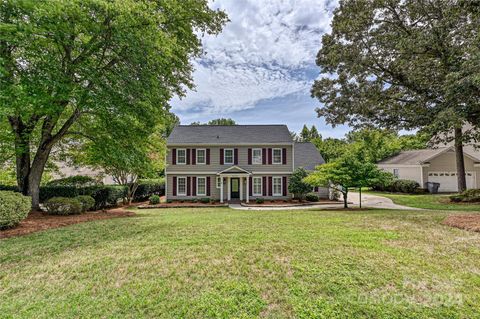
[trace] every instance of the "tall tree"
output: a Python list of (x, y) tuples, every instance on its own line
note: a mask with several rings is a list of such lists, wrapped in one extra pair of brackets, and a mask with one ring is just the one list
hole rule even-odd
[(427, 128), (436, 133), (452, 131), (451, 137), (454, 141), (457, 158), (458, 187), (461, 192), (466, 188), (463, 148), (463, 142), (473, 136), (462, 133), (462, 126), (468, 121), (477, 124), (480, 112), (480, 94), (478, 78), (479, 73), (478, 34), (480, 11), (478, 3), (462, 0), (440, 0), (436, 1), (416, 0), (397, 0), (359, 1), (343, 0), (334, 13), (331, 33), (323, 36), (322, 47), (317, 56), (317, 65), (321, 67), (322, 77), (314, 82), (311, 93), (324, 105), (317, 109), (318, 116), (324, 116), (329, 124), (347, 123), (353, 126), (372, 125), (394, 129), (410, 129)]
[[(136, 122), (135, 128), (154, 126), (156, 118), (162, 118), (169, 108), (168, 101), (175, 95), (183, 95), (185, 88), (193, 88), (191, 58), (199, 56), (203, 52), (199, 35), (204, 33), (217, 34), (228, 19), (223, 12), (210, 9), (207, 0), (70, 0), (26, 1), (5, 0), (0, 3), (0, 126), (7, 120), (11, 128), (7, 136), (1, 136), (0, 140), (13, 139), (18, 187), (23, 193), (32, 196), (32, 207), (38, 207), (40, 180), (52, 149), (63, 139), (68, 136), (94, 135), (97, 128), (102, 131), (112, 122)], [(136, 135), (137, 131), (127, 127), (128, 136)], [(112, 129), (125, 126), (114, 125)]]
[(235, 121), (233, 119), (229, 118), (217, 118), (219, 119), (214, 119), (209, 121), (206, 123), (205, 124), (198, 121), (196, 121), (189, 124), (191, 125), (224, 125), (228, 126), (233, 125), (237, 125)]

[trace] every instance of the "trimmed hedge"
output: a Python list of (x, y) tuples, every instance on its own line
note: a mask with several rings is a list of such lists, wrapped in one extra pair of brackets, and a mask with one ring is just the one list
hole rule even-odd
[(305, 195), (305, 199), (310, 202), (318, 202), (319, 200), (319, 196), (317, 194), (313, 193), (309, 193)]
[(74, 198), (79, 201), (81, 203), (82, 207), (82, 212), (85, 212), (90, 210), (95, 207), (95, 199), (92, 197), (88, 195), (81, 195)]
[(420, 186), (416, 181), (410, 180), (399, 179), (395, 179), (393, 180), (388, 182), (384, 184), (378, 184), (373, 186), (372, 189), (376, 191), (394, 192), (403, 193), (410, 193), (408, 194), (417, 193), (419, 190)]
[(143, 179), (139, 181), (139, 184), (134, 196), (134, 201), (144, 201), (149, 199), (151, 195), (156, 195), (161, 196), (165, 195), (165, 183), (164, 179)]
[(449, 196), (451, 202), (462, 202), (475, 203), (480, 202), (480, 189), (468, 189), (470, 190), (466, 190), (462, 193)]
[(14, 227), (18, 225), (22, 220), (26, 218), (31, 209), (31, 198), (23, 195), (17, 192), (9, 191), (0, 191), (0, 229), (4, 229)]
[(44, 204), (47, 213), (53, 215), (67, 215), (80, 214), (82, 211), (82, 204), (79, 200), (75, 198), (58, 197), (54, 197), (47, 200)]
[(47, 186), (65, 186), (84, 187), (101, 185), (104, 184), (100, 182), (96, 179), (92, 177), (88, 176), (77, 175), (75, 176), (71, 176), (64, 178), (53, 180), (47, 183)]

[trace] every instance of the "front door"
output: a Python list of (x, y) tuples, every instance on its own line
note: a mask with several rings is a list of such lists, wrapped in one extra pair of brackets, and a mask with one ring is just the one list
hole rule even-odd
[(231, 178), (231, 199), (239, 199), (240, 195), (239, 190), (240, 185), (239, 178)]

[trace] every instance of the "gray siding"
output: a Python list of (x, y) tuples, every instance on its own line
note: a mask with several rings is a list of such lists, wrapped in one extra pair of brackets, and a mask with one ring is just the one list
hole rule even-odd
[[(182, 147), (169, 147), (167, 155), (167, 167), (166, 171), (168, 175), (170, 172), (190, 174), (201, 173), (214, 173), (219, 172), (234, 165), (220, 165), (220, 149), (237, 148), (239, 153), (238, 158), (238, 166), (254, 173), (270, 172), (281, 173), (292, 173), (292, 164), (293, 157), (291, 144), (288, 145), (272, 146), (259, 145), (243, 146), (236, 147), (234, 146), (211, 146), (199, 147), (194, 145)], [(260, 164), (254, 165), (248, 165), (248, 148), (286, 148), (287, 152), (287, 165), (280, 164), (264, 165)], [(210, 165), (199, 164), (193, 165), (172, 165), (172, 150), (181, 148), (197, 149), (206, 148), (210, 148)]]

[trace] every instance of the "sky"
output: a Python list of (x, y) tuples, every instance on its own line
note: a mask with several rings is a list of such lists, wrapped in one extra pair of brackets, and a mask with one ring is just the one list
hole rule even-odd
[(330, 31), (330, 24), (334, 8), (338, 5), (337, 0), (215, 0), (210, 6), (226, 11), (230, 20), (220, 35), (203, 37), (204, 55), (193, 62), (195, 69), (193, 77), (196, 87), (195, 91), (188, 91), (186, 97), (172, 100), (172, 111), (178, 115), (183, 125), (196, 121), (204, 122), (221, 117), (233, 118), (238, 124), (287, 124), (290, 130), (298, 133), (305, 123), (309, 126), (315, 125), (323, 137), (342, 137), (349, 130), (347, 126), (333, 128), (316, 115), (315, 108), (321, 104), (309, 94), (314, 80), (319, 76), (319, 68), (315, 64), (315, 57), (321, 46), (321, 36)]

